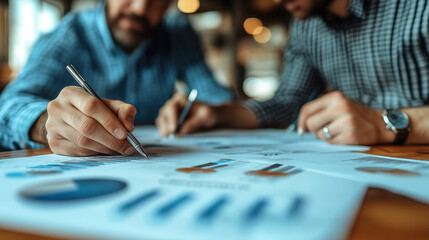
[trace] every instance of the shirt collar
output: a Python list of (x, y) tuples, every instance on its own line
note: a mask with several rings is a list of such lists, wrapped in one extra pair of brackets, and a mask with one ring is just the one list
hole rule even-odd
[(114, 51), (116, 48), (116, 46), (113, 39), (110, 31), (107, 24), (107, 21), (105, 13), (105, 4), (103, 0), (97, 7), (96, 12), (96, 24), (97, 28), (100, 33), (102, 42), (109, 51)]
[(363, 19), (365, 17), (364, 8), (364, 1), (366, 0), (350, 0), (349, 7), (348, 6), (349, 13), (350, 15), (359, 19)]

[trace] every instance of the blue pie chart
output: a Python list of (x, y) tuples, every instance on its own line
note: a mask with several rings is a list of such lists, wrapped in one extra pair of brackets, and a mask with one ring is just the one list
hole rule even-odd
[(20, 192), (20, 196), (25, 199), (42, 202), (66, 202), (82, 200), (100, 197), (119, 192), (125, 189), (127, 185), (124, 181), (114, 179), (98, 178), (85, 178), (81, 179), (76, 179), (56, 181), (33, 185), (25, 188)]

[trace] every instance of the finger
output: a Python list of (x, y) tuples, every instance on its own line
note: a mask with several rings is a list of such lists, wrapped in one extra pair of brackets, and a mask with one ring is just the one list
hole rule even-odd
[(192, 117), (184, 121), (184, 122), (180, 130), (180, 134), (188, 134), (196, 132), (199, 130), (203, 129), (203, 125), (200, 118), (196, 117)]
[(49, 141), (48, 142), (49, 146), (52, 152), (59, 155), (74, 156), (78, 157), (98, 155), (99, 153), (92, 151), (88, 149), (82, 148), (65, 139), (53, 139)]
[(298, 129), (301, 129), (303, 133), (304, 132), (308, 130), (307, 126), (305, 124), (308, 118), (316, 113), (321, 111), (329, 106), (332, 102), (346, 97), (342, 93), (338, 91), (337, 91), (325, 95), (320, 97), (313, 101), (304, 105), (301, 109), (299, 114), (298, 123)]
[(172, 133), (176, 130), (178, 123), (179, 116), (184, 108), (186, 104), (187, 100), (185, 96), (178, 94), (177, 94), (169, 101), (168, 101), (162, 111), (162, 114), (165, 118), (167, 126), (168, 132), (168, 133)]
[(347, 127), (345, 124), (344, 117), (340, 117), (333, 121), (328, 125), (327, 126), (329, 132), (331, 136), (330, 140), (326, 137), (324, 132), (323, 131), (323, 127), (316, 134), (318, 138), (326, 141), (333, 144), (340, 144), (342, 137), (341, 135), (344, 134), (345, 131)]
[(335, 111), (331, 111), (327, 108), (325, 108), (316, 113), (315, 113), (308, 118), (304, 124), (307, 130), (317, 135), (316, 133), (321, 130), (325, 125), (329, 125), (333, 120), (339, 117), (340, 112)]
[(78, 110), (72, 107), (66, 107), (61, 115), (64, 122), (73, 128), (78, 132), (84, 136), (92, 140), (101, 144), (110, 149), (123, 155), (132, 155), (131, 151), (134, 149), (130, 143), (126, 140), (119, 140), (113, 136), (102, 126), (95, 120), (83, 114)]
[(134, 129), (134, 119), (137, 112), (136, 108), (133, 105), (125, 103), (121, 101), (115, 100), (103, 99), (103, 100), (109, 107), (116, 114), (119, 119), (127, 129), (128, 131), (132, 132)]
[(66, 101), (68, 101), (74, 106), (81, 112), (87, 116), (95, 120), (113, 136), (114, 136), (118, 139), (124, 139), (127, 133), (125, 128), (121, 122), (107, 106), (100, 100), (92, 96), (88, 93), (81, 89), (79, 94), (77, 91), (70, 88), (64, 88), (69, 90), (62, 91), (66, 97)]
[(330, 138), (327, 137), (323, 129), (323, 127), (314, 133), (316, 136), (318, 138), (325, 141), (329, 142), (333, 139), (335, 135), (333, 134), (331, 130), (331, 126), (329, 125), (327, 125), (329, 136), (330, 134)]
[(75, 130), (75, 129), (68, 125), (64, 124), (60, 124), (59, 127), (61, 130), (61, 137), (65, 139), (66, 140), (68, 140), (76, 145), (81, 148), (86, 149), (102, 154), (111, 155), (115, 155), (119, 153), (115, 151), (114, 151), (95, 141), (91, 139), (86, 137)]
[(306, 123), (307, 121), (310, 117), (318, 112), (323, 110), (326, 106), (322, 104), (321, 105), (322, 99), (318, 99), (303, 105), (303, 106), (300, 111), (298, 119), (298, 131), (302, 132), (303, 133), (307, 131), (308, 129)]
[(168, 136), (169, 132), (167, 127), (167, 123), (166, 119), (164, 115), (159, 115), (157, 119), (156, 120), (156, 125), (159, 133), (163, 136)]

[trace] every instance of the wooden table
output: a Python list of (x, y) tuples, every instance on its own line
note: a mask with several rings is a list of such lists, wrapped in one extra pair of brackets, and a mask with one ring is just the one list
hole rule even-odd
[[(349, 234), (348, 239), (355, 240), (372, 240), (387, 239), (391, 240), (400, 239), (429, 239), (429, 204), (422, 203), (404, 196), (398, 195), (382, 189), (370, 188), (367, 192), (354, 224)], [(395, 157), (416, 159), (429, 161), (429, 146), (375, 146), (365, 153)], [(31, 239), (35, 240), (44, 239), (64, 239), (66, 238), (51, 237), (43, 236), (4, 229), (0, 229), (0, 239), (7, 239), (16, 240)], [(29, 150), (0, 153), (0, 158), (9, 158), (39, 155), (52, 153), (47, 149), (42, 149), (38, 150)]]

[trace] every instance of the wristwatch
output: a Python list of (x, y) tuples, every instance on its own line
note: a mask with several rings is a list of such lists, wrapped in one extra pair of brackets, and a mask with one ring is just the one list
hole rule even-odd
[(383, 111), (382, 116), (384, 121), (386, 125), (385, 128), (393, 131), (396, 135), (395, 139), (393, 143), (396, 144), (403, 144), (406, 140), (410, 131), (409, 124), (409, 119), (406, 113), (401, 111), (397, 109), (387, 109)]

